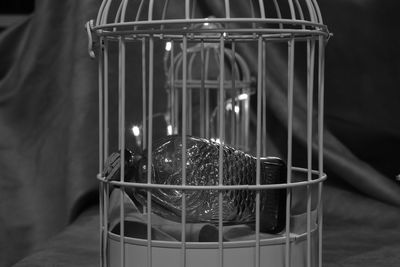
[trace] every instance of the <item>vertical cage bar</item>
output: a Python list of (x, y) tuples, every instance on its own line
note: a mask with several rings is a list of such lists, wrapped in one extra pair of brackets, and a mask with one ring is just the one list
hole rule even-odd
[(123, 4), (125, 1), (126, 0), (121, 0), (121, 2), (120, 2), (117, 10), (116, 15), (114, 19), (114, 23), (122, 22), (121, 15), (122, 8)]
[(317, 18), (317, 14), (315, 12), (313, 5), (310, 0), (305, 0), (309, 13), (310, 19), (312, 22), (316, 22), (316, 24), (318, 20)]
[(250, 128), (249, 129), (250, 123), (250, 115), (249, 117), (250, 108), (249, 99), (247, 99), (243, 101), (243, 103), (245, 114), (242, 119), (244, 122), (243, 121), (244, 126), (243, 143), (242, 143), (246, 150), (250, 148), (249, 146), (249, 142)]
[[(206, 134), (205, 136), (206, 138), (210, 138), (211, 137), (210, 130), (210, 90), (206, 83), (205, 88), (205, 119), (206, 117), (205, 130)], [(210, 51), (211, 50), (207, 49), (205, 55), (205, 74), (204, 78), (207, 83), (208, 78), (209, 68), (209, 63)]]
[[(187, 107), (187, 127), (188, 127), (187, 131), (188, 135), (193, 135), (193, 126), (192, 122), (193, 118), (193, 103), (192, 96), (193, 96), (192, 92), (192, 88), (188, 87), (186, 87), (188, 100), (187, 101), (188, 106)], [(187, 81), (187, 78), (186, 79)], [(186, 83), (187, 85), (187, 82)]]
[(318, 23), (323, 24), (323, 20), (320, 10), (318, 3), (316, 0), (312, 0), (312, 2), (314, 6), (314, 10), (317, 16), (318, 22)]
[(154, 4), (154, 0), (149, 0), (148, 11), (148, 20), (151, 21), (153, 20), (153, 12)]
[[(241, 88), (236, 85), (236, 79), (240, 80), (240, 73), (238, 69), (233, 67), (232, 68), (232, 74), (233, 72), (232, 81), (232, 92), (234, 92), (234, 96), (232, 98), (232, 117), (233, 115), (232, 124), (232, 134), (231, 139), (233, 144), (238, 147), (242, 147), (243, 143), (241, 143), (240, 124), (240, 118), (242, 113), (241, 109), (239, 114), (236, 114), (235, 110), (235, 106), (237, 105), (242, 106), (240, 105), (240, 101), (241, 100), (237, 99), (240, 94), (240, 89)], [(235, 40), (232, 40), (232, 66), (236, 66), (236, 59), (237, 61), (236, 54), (236, 44)]]
[(107, 1), (102, 1), (101, 5), (100, 6), (99, 10), (97, 14), (95, 25), (99, 25), (100, 21), (101, 18), (104, 11), (104, 7), (105, 7)]
[[(154, 66), (154, 37), (151, 35), (149, 38), (149, 49), (148, 80), (148, 90), (149, 94), (148, 101), (148, 136), (147, 175), (147, 183), (152, 184), (152, 159), (153, 129), (153, 98)], [(152, 197), (151, 192), (149, 189), (147, 192), (147, 266), (150, 267), (152, 266), (152, 232), (151, 234), (152, 226), (151, 216), (152, 210)]]
[(204, 40), (202, 40), (201, 42), (200, 55), (201, 63), (200, 76), (200, 90), (199, 94), (200, 100), (200, 135), (201, 137), (205, 137), (205, 119), (208, 117), (205, 117), (205, 66), (205, 57), (204, 44)]
[[(104, 65), (104, 82), (103, 86), (104, 94), (104, 120), (103, 131), (104, 145), (103, 145), (105, 157), (103, 159), (104, 161), (109, 154), (109, 105), (108, 94), (109, 90), (108, 87), (109, 83), (108, 76), (108, 43), (107, 39), (104, 39), (104, 48), (103, 52), (104, 60), (103, 67)], [(104, 244), (103, 251), (104, 255), (107, 255), (108, 233), (108, 204), (109, 188), (109, 184), (107, 183), (103, 192), (102, 193), (103, 197), (104, 213), (103, 212), (104, 220), (104, 226), (105, 228), (103, 232)], [(105, 260), (104, 264), (108, 267), (108, 262)]]
[(176, 124), (177, 122), (177, 116), (175, 110), (176, 105), (177, 107), (177, 103), (175, 101), (175, 96), (176, 92), (175, 87), (175, 74), (174, 70), (175, 62), (175, 55), (174, 42), (175, 41), (171, 40), (171, 44), (170, 57), (171, 58), (170, 65), (170, 70), (169, 75), (170, 79), (170, 112), (170, 117), (171, 115), (170, 121), (172, 129), (172, 134), (177, 134)]
[(147, 95), (146, 90), (146, 84), (147, 86), (146, 79), (146, 41), (144, 37), (142, 40), (142, 104), (142, 136), (143, 140), (142, 141), (142, 146), (144, 150), (147, 146), (147, 125), (146, 112), (147, 104), (146, 106), (147, 101), (146, 96)]
[[(290, 184), (291, 183), (292, 169), (292, 147), (293, 125), (293, 101), (294, 79), (294, 70), (295, 42), (293, 37), (288, 43), (288, 125), (287, 148), (287, 183)], [(285, 267), (291, 267), (291, 260), (290, 237), (290, 231), (291, 197), (291, 189), (287, 188), (286, 209), (286, 231), (285, 254)]]
[(171, 80), (172, 100), (173, 128), (173, 132), (174, 134), (178, 134), (179, 125), (179, 96), (180, 92), (177, 89), (176, 80), (178, 77), (178, 75), (174, 70), (179, 68), (175, 67), (180, 63), (175, 61), (175, 49), (174, 42), (172, 39), (171, 52), (171, 56), (172, 60), (171, 65)]
[(197, 1), (195, 0), (192, 1), (191, 16), (193, 18), (195, 18), (195, 14), (197, 3)]
[[(314, 76), (315, 47), (315, 40), (308, 40), (307, 43), (307, 180), (310, 182), (312, 179), (312, 127), (313, 123), (312, 119), (313, 109), (313, 98)], [(311, 267), (311, 205), (312, 203), (311, 186), (307, 184), (307, 267)]]
[(263, 0), (259, 0), (258, 2), (259, 4), (260, 14), (261, 18), (265, 18), (265, 11), (264, 2)]
[[(172, 63), (174, 59), (172, 56), (171, 52), (172, 48), (172, 42), (168, 41), (167, 40), (165, 47), (165, 53), (163, 61), (164, 61), (165, 72), (165, 76), (167, 88), (166, 87), (167, 92), (167, 96), (168, 100), (167, 105), (167, 109), (166, 113), (168, 116), (168, 120), (167, 131), (168, 135), (171, 134), (169, 128), (173, 129), (172, 128), (174, 123), (173, 122), (173, 109), (172, 111), (173, 103), (173, 95), (171, 82), (173, 74), (172, 73)], [(168, 51), (167, 49), (168, 43), (171, 44), (171, 49)]]
[[(239, 99), (238, 100), (233, 107), (233, 109), (235, 117), (235, 122), (234, 120), (235, 127), (234, 129), (235, 133), (235, 137), (234, 141), (237, 146), (247, 150), (249, 148), (246, 144), (246, 138), (248, 141), (249, 130), (249, 126), (248, 124), (246, 125), (247, 122), (249, 122), (249, 115), (245, 113), (249, 112), (246, 100), (244, 101), (243, 106), (243, 113), (241, 108), (239, 115), (235, 113), (234, 106), (237, 105), (242, 106)], [(237, 64), (236, 43), (234, 42), (232, 46), (232, 48), (235, 59), (234, 63)], [(241, 69), (239, 64), (239, 66), (240, 70), (237, 70), (237, 75), (238, 81), (242, 76), (243, 78), (243, 74), (239, 74)], [(236, 96), (239, 96), (241, 92), (241, 88), (240, 87), (236, 87)]]
[(189, 0), (185, 0), (185, 19), (190, 19), (190, 2)]
[[(297, 9), (301, 20), (304, 20), (304, 15), (303, 11), (299, 2), (299, 0), (295, 0), (295, 5)], [(303, 29), (305, 26), (302, 26)]]
[(182, 67), (183, 55), (183, 51), (179, 53), (178, 52), (176, 58), (174, 61), (174, 79), (176, 79), (174, 82), (174, 100), (175, 106), (174, 110), (175, 114), (175, 122), (176, 133), (178, 133), (180, 128), (181, 128), (182, 123), (181, 119), (180, 114), (184, 109), (182, 109), (182, 105), (180, 104), (182, 101), (182, 73), (180, 72)]
[[(224, 42), (224, 38), (223, 33), (220, 38), (220, 68), (219, 101), (219, 117), (218, 124), (219, 128), (218, 132), (220, 142), (219, 147), (219, 185), (223, 185), (223, 159), (224, 161), (223, 154), (223, 145), (225, 141), (224, 132), (224, 106), (225, 90), (224, 85), (225, 75), (224, 56), (225, 52)], [(223, 256), (224, 256), (223, 251), (223, 192), (219, 190), (218, 192), (219, 200), (219, 211), (218, 230), (219, 234), (218, 238), (219, 258), (219, 266), (223, 267), (223, 261), (224, 263)]]
[[(125, 46), (125, 40), (120, 36), (119, 45), (119, 134), (118, 132), (119, 138), (120, 159), (121, 163), (125, 163), (125, 75), (126, 77), (125, 66), (126, 53)], [(120, 207), (120, 233), (121, 265), (123, 267), (125, 266), (125, 239), (124, 241), (125, 235), (125, 215), (124, 200), (125, 188), (121, 186)], [(125, 164), (120, 164), (120, 181), (124, 182), (124, 173)]]
[[(273, 1), (275, 8), (276, 14), (278, 19), (281, 19), (282, 17), (281, 10), (279, 5), (277, 1), (278, 0), (273, 0)], [(280, 30), (281, 29), (283, 29), (283, 25), (281, 22), (279, 25)]]
[(230, 2), (229, 0), (225, 0), (225, 12), (226, 18), (230, 18), (231, 14), (230, 16)]
[[(161, 19), (164, 20), (166, 19), (166, 14), (169, 3), (169, 0), (165, 0), (162, 11)], [(160, 29), (164, 29), (164, 25), (161, 25), (162, 28)]]
[[(193, 105), (194, 107), (193, 98), (193, 92), (194, 86), (193, 71), (192, 73), (193, 67), (193, 62), (195, 61), (196, 57), (196, 53), (191, 53), (190, 57), (188, 61), (188, 65), (186, 75), (186, 85), (188, 97), (188, 105), (187, 109), (188, 113), (188, 123), (187, 121), (188, 127), (188, 132), (187, 130), (188, 135), (193, 135)], [(195, 135), (199, 135), (199, 133), (195, 133)], [(188, 87), (188, 80), (190, 85)]]
[[(262, 84), (263, 76), (263, 40), (262, 36), (258, 36), (258, 48), (257, 77), (257, 115), (256, 144), (257, 144), (256, 149), (256, 185), (260, 185), (260, 177), (261, 169), (260, 162), (262, 143), (261, 145), (262, 115), (262, 90), (263, 82)], [(256, 239), (255, 254), (255, 266), (260, 267), (260, 191), (256, 189), (256, 214), (255, 235)]]
[(266, 44), (267, 43), (263, 42), (262, 55), (261, 54), (262, 60), (262, 90), (261, 94), (262, 100), (262, 138), (263, 142), (262, 147), (263, 149), (262, 154), (267, 157), (267, 87), (266, 82), (267, 84), (266, 71), (267, 71), (266, 66)]
[[(318, 70), (318, 165), (319, 177), (323, 176), (324, 171), (323, 166), (323, 135), (324, 125), (323, 127), (324, 119), (324, 81), (325, 59), (325, 45), (323, 36), (319, 36), (319, 47)], [(322, 239), (323, 217), (323, 211), (322, 192), (323, 184), (319, 182), (318, 193), (318, 224), (319, 228), (318, 235), (318, 266), (321, 267), (322, 265)]]
[[(249, 91), (247, 97), (247, 99), (243, 100), (243, 108), (244, 112), (242, 113), (243, 115), (241, 119), (243, 124), (243, 139), (241, 143), (246, 150), (250, 149), (249, 141), (250, 131), (250, 104), (251, 84), (248, 89)], [(236, 57), (241, 61), (242, 65), (241, 71), (244, 71), (243, 76), (246, 81), (248, 77), (249, 78), (246, 72), (248, 72), (247, 65), (244, 68), (243, 65), (244, 65), (242, 60), (244, 60), (239, 56)]]
[[(182, 185), (186, 185), (186, 163), (187, 159), (186, 157), (187, 141), (186, 137), (187, 129), (187, 117), (186, 110), (188, 106), (187, 99), (187, 37), (185, 34), (183, 37), (182, 51), (183, 49), (182, 76)], [(181, 265), (179, 266), (185, 267), (186, 265), (186, 204), (186, 195), (185, 191), (182, 191), (182, 204), (181, 227)]]
[[(103, 45), (103, 37), (100, 37), (99, 40), (100, 44), (99, 55), (98, 71), (99, 95), (99, 152), (99, 168), (98, 172), (100, 176), (104, 168), (104, 142), (103, 144), (104, 137), (103, 127), (104, 116), (104, 112), (103, 114), (104, 108), (103, 104), (104, 102), (104, 97), (103, 79), (104, 75), (103, 70), (104, 70)], [(104, 183), (100, 181), (99, 188), (99, 204), (100, 208), (99, 212), (100, 224), (100, 234), (99, 232), (100, 240), (100, 267), (104, 267), (105, 255), (103, 250), (105, 241), (103, 233), (105, 231), (104, 222), (104, 212), (103, 214), (104, 206)]]
[(98, 98), (99, 104), (99, 171), (98, 169), (99, 174), (101, 174), (103, 170), (104, 166), (104, 131), (103, 133), (104, 126), (103, 121), (104, 123), (104, 85), (103, 87), (104, 68), (103, 43), (103, 37), (100, 37), (99, 61), (98, 68), (98, 72), (99, 78), (98, 76), (99, 90), (99, 100)]
[(106, 0), (107, 2), (104, 7), (100, 21), (100, 24), (107, 24), (107, 19), (109, 12), (109, 10), (112, 0)]
[[(138, 21), (142, 12), (144, 4), (147, 1), (143, 0), (140, 0), (140, 3), (136, 13), (135, 21)], [(135, 26), (134, 28), (136, 31), (137, 27), (137, 26)]]
[(103, 51), (104, 61), (103, 65), (104, 69), (103, 73), (104, 75), (104, 82), (103, 86), (104, 94), (104, 111), (103, 116), (104, 114), (103, 130), (104, 134), (103, 135), (103, 143), (104, 155), (105, 155), (103, 159), (105, 161), (109, 154), (109, 80), (108, 76), (109, 68), (108, 70), (109, 65), (108, 48), (108, 40), (104, 38), (104, 47)]
[(123, 0), (123, 5), (121, 11), (121, 22), (125, 22), (126, 12), (127, 5), (129, 1), (130, 0)]
[(296, 20), (295, 8), (294, 7), (293, 0), (288, 0), (290, 11), (291, 15), (291, 19), (294, 20)]
[[(230, 121), (231, 125), (230, 130), (230, 139), (231, 145), (239, 145), (235, 142), (236, 136), (236, 118), (240, 115), (236, 114), (235, 108), (237, 104), (239, 106), (240, 101), (236, 99), (238, 97), (240, 92), (238, 88), (236, 88), (236, 76), (240, 76), (236, 74), (235, 64), (236, 60), (235, 53), (235, 43), (234, 39), (231, 43), (231, 45), (232, 53), (230, 57), (231, 71), (231, 91), (230, 89), (231, 103), (232, 111), (230, 117)], [(239, 112), (242, 113), (241, 109)]]
[[(275, 6), (275, 10), (277, 15), (277, 18), (280, 18), (278, 19), (282, 18), (280, 7), (277, 1), (278, 0), (273, 0), (274, 6)], [(280, 24), (280, 28), (282, 28), (282, 24)]]
[(100, 266), (103, 267), (105, 266), (106, 258), (106, 251), (104, 250), (106, 241), (106, 235), (103, 233), (107, 230), (105, 230), (105, 218), (104, 220), (105, 214), (103, 213), (104, 207), (104, 197), (105, 199), (104, 192), (105, 186), (103, 182), (101, 180), (99, 187), (100, 207), (100, 211), (99, 215), (100, 219), (100, 234), (99, 232), (100, 238)]

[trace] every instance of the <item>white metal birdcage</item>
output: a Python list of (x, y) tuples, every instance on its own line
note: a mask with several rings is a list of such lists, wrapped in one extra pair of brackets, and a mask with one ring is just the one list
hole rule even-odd
[[(330, 34), (325, 26), (316, 0), (159, 0), (103, 0), (96, 20), (87, 23), (90, 55), (99, 59), (99, 163), (100, 199), (100, 266), (177, 267), (213, 266), (218, 267), (238, 266), (309, 267), (322, 265), (322, 183), (326, 178), (323, 169), (324, 50)], [(172, 157), (156, 156), (166, 145), (158, 146), (163, 135), (179, 139), (177, 152)], [(264, 162), (268, 158), (276, 166), (276, 156), (282, 157), (277, 173), (274, 168), (266, 175), (268, 179), (284, 172), (284, 181), (266, 183)], [(202, 212), (190, 207), (193, 195), (215, 200), (208, 210)], [(160, 161), (175, 167), (173, 177), (161, 183), (155, 180), (156, 175), (164, 175), (165, 170), (156, 169)], [(202, 176), (203, 182), (193, 181), (194, 166), (211, 173)], [(274, 115), (285, 125), (280, 127), (273, 125), (269, 114), (279, 106), (279, 113)], [(204, 165), (211, 151), (218, 151), (209, 170)], [(195, 141), (211, 146), (205, 155), (199, 146), (191, 147)], [(264, 203), (268, 198), (275, 204), (284, 205), (282, 214), (274, 207)], [(225, 217), (231, 207), (239, 219), (230, 221)], [(283, 144), (271, 145), (272, 134), (284, 140)], [(294, 144), (297, 139), (305, 140), (305, 149), (298, 149)], [(268, 228), (269, 220), (276, 220), (282, 225), (276, 228)], [(210, 219), (196, 221), (196, 214)], [(252, 217), (248, 222), (239, 218), (245, 215)], [(171, 203), (159, 201), (168, 198), (171, 193)], [(94, 53), (93, 44), (99, 44), (99, 49)], [(298, 167), (294, 154), (303, 165)], [(275, 213), (270, 216), (264, 217), (272, 209)], [(136, 166), (138, 153), (142, 161)], [(237, 165), (231, 157), (240, 158)], [(304, 137), (298, 129), (305, 129)], [(235, 172), (242, 173), (235, 178)]]

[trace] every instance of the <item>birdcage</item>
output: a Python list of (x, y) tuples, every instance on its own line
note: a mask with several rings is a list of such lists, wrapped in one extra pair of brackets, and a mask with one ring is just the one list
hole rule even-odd
[(323, 166), (324, 52), (330, 34), (325, 26), (316, 0), (215, 0), (211, 1), (181, 0), (103, 0), (96, 19), (87, 23), (90, 56), (98, 58), (99, 84), (99, 163), (100, 205), (100, 265), (149, 267), (242, 266), (322, 266), (322, 185), (326, 177)]
[[(183, 99), (182, 95), (184, 86), (187, 88), (187, 109), (187, 134), (215, 140), (219, 139), (218, 128), (218, 114), (219, 110), (218, 95), (220, 86), (220, 64), (221, 56), (230, 66), (223, 69), (224, 85), (223, 109), (225, 120), (224, 129), (228, 129), (224, 132), (224, 142), (244, 150), (249, 150), (249, 140), (250, 120), (250, 97), (255, 91), (254, 79), (252, 79), (248, 65), (238, 51), (229, 47), (224, 47), (222, 51), (219, 43), (203, 41), (193, 44), (184, 51), (176, 44), (173, 48), (174, 41), (166, 41), (164, 64), (168, 99), (167, 118), (171, 133), (176, 134), (182, 134), (180, 125), (182, 110), (180, 103)], [(201, 30), (222, 30), (222, 24), (207, 22), (196, 26)], [(186, 67), (187, 77), (183, 77), (184, 57), (187, 62)]]

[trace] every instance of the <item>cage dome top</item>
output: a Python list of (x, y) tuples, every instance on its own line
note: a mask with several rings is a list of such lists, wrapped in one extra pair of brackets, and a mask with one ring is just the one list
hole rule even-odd
[[(193, 39), (198, 34), (203, 40), (219, 34), (241, 36), (245, 38), (255, 34), (261, 34), (265, 37), (281, 38), (287, 36), (301, 36), (305, 37), (320, 36), (329, 37), (329, 32), (323, 21), (317, 0), (201, 0), (103, 0), (96, 19), (92, 26), (97, 35), (104, 36), (111, 38), (121, 36), (128, 38), (153, 35), (170, 38), (190, 33)], [(215, 24), (223, 25), (220, 27), (204, 27), (204, 25)]]

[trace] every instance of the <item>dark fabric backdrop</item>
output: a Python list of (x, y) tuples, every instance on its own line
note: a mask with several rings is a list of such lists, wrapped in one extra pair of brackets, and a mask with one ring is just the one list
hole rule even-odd
[(0, 37), (0, 206), (0, 266), (7, 266), (31, 252), (33, 248), (64, 228), (76, 214), (79, 200), (92, 190), (96, 190), (97, 154), (97, 91), (97, 70), (95, 62), (90, 60), (87, 55), (87, 39), (84, 29), (84, 23), (90, 18), (95, 18), (98, 1), (36, 1), (36, 12), (23, 23), (3, 33)]
[[(30, 18), (0, 35), (0, 266), (8, 266), (39, 247), (43, 242), (63, 229), (86, 207), (97, 201), (97, 185), (96, 181), (98, 150), (97, 62), (89, 59), (86, 48), (87, 38), (83, 26), (86, 21), (95, 17), (100, 1), (57, 1), (43, 0), (36, 2), (35, 12)], [(400, 7), (398, 1), (319, 0), (326, 23), (334, 34), (327, 47), (326, 74), (326, 101), (325, 166), (330, 178), (325, 193), (325, 234), (324, 241), (326, 266), (333, 266), (338, 257), (364, 253), (363, 259), (370, 260), (382, 255), (397, 264), (400, 260), (395, 252), (400, 240), (400, 185), (393, 180), (400, 171), (397, 154), (400, 149), (400, 125), (398, 121), (400, 94), (398, 87), (400, 83), (400, 39), (397, 35), (397, 12)], [(277, 124), (285, 127), (281, 102), (286, 92), (278, 90), (271, 95), (270, 101), (274, 106)], [(219, 7), (216, 1), (205, 1), (205, 7), (218, 13)], [(360, 259), (348, 257), (343, 266), (353, 266)], [(299, 128), (296, 134), (300, 143), (304, 142), (304, 129)], [(337, 232), (342, 235), (344, 245), (339, 245)], [(246, 56), (250, 60), (256, 53), (250, 50)], [(283, 61), (274, 56), (277, 68)], [(387, 262), (381, 266), (396, 266)], [(301, 103), (296, 108), (302, 113)]]

